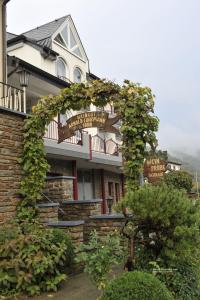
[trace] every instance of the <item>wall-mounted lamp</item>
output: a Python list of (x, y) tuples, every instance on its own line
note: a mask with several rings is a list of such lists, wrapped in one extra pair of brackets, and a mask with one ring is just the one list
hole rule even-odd
[(26, 112), (26, 89), (29, 83), (29, 78), (31, 73), (24, 68), (22, 68), (18, 70), (17, 73), (19, 74), (19, 78), (20, 86), (23, 87), (24, 95), (24, 112)]

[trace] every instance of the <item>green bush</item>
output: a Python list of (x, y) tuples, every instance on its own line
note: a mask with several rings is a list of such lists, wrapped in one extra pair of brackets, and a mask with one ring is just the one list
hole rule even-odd
[(128, 208), (133, 217), (131, 218), (133, 231), (132, 236), (135, 242), (136, 262), (139, 268), (147, 269), (150, 261), (156, 261), (159, 265), (166, 266), (175, 265), (199, 256), (200, 238), (199, 232), (200, 224), (200, 202), (193, 203), (187, 196), (186, 193), (181, 190), (174, 189), (164, 184), (163, 185), (155, 186), (148, 184), (133, 192), (127, 192), (122, 203), (124, 206)]
[[(52, 290), (56, 291), (61, 281), (65, 279), (66, 275), (62, 271), (65, 262), (66, 264), (68, 247), (64, 239), (62, 240), (58, 238), (59, 234), (51, 229), (47, 229), (37, 224), (27, 224), (27, 228), (26, 226), (20, 226), (16, 224), (4, 227), (0, 236), (0, 288), (2, 295), (10, 294), (19, 292), (23, 292), (31, 295), (38, 294), (44, 291), (48, 291)], [(12, 227), (14, 235), (12, 234)]]
[(192, 182), (192, 177), (188, 172), (180, 170), (181, 171), (172, 171), (164, 175), (164, 181), (167, 185), (172, 187), (175, 188), (180, 189), (184, 189), (188, 192), (190, 192), (192, 188), (193, 183)]
[(155, 276), (147, 273), (135, 271), (136, 272), (129, 272), (124, 274), (120, 277), (114, 280), (108, 285), (103, 294), (100, 300), (172, 300), (174, 299), (164, 284), (159, 281)]
[(186, 263), (181, 265), (176, 266), (176, 267), (175, 271), (171, 272), (163, 273), (158, 273), (157, 276), (162, 282), (164, 282), (167, 287), (172, 293), (177, 300), (199, 300), (200, 298), (199, 274), (199, 269), (197, 265), (187, 264)]
[(52, 232), (53, 236), (52, 241), (53, 244), (64, 243), (67, 247), (65, 254), (66, 256), (64, 267), (71, 268), (73, 264), (74, 260), (74, 247), (71, 240), (70, 236), (67, 233), (60, 229), (53, 229)]
[(108, 275), (112, 269), (113, 265), (122, 263), (124, 256), (126, 253), (123, 248), (121, 244), (121, 238), (117, 232), (111, 233), (104, 237), (99, 236), (95, 230), (90, 234), (90, 238), (87, 244), (80, 245), (77, 249), (77, 251), (79, 254), (76, 259), (77, 262), (85, 264), (84, 270), (89, 276), (92, 282), (95, 283), (98, 288), (101, 289), (105, 288), (108, 280)]

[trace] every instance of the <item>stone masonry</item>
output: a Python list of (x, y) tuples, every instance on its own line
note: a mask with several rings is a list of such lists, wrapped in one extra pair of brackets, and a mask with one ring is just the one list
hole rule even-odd
[(48, 198), (49, 197), (53, 202), (57, 202), (61, 203), (65, 200), (72, 200), (73, 198), (73, 181), (74, 177), (68, 176), (56, 176), (54, 177), (47, 177), (45, 189), (44, 191)]
[(98, 215), (101, 214), (101, 204), (102, 200), (101, 200), (95, 199), (97, 200), (90, 200), (86, 201), (82, 200), (68, 201), (63, 201), (63, 203), (61, 205), (62, 210), (64, 211), (64, 215), (62, 215), (61, 214), (60, 219), (67, 221), (74, 220), (84, 220), (84, 221), (88, 220), (90, 216), (94, 215)]
[(18, 161), (21, 155), (22, 151), (23, 129), (24, 115), (12, 112), (8, 110), (4, 109), (0, 109), (0, 224), (9, 220), (15, 215), (16, 207), (19, 200), (19, 197), (18, 193), (22, 176), (22, 171)]
[(120, 231), (125, 221), (125, 219), (123, 215), (117, 214), (113, 214), (115, 215), (101, 215), (91, 216), (87, 221), (84, 227), (84, 240), (87, 241), (91, 232), (95, 229), (100, 236), (105, 236), (110, 233), (116, 231), (114, 230)]

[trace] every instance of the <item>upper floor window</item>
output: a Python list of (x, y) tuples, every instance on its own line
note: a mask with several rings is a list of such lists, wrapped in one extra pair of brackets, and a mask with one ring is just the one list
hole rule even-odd
[(62, 79), (64, 80), (68, 79), (69, 75), (68, 68), (66, 64), (63, 59), (59, 57), (57, 60), (56, 64), (57, 70), (57, 76)]
[(79, 83), (82, 81), (82, 72), (81, 71), (77, 66), (74, 71), (74, 82)]
[(77, 37), (75, 32), (74, 32), (69, 24), (62, 29), (60, 33), (58, 33), (54, 40), (58, 43), (65, 47), (70, 51), (81, 58), (83, 58), (80, 47), (80, 43), (78, 37)]

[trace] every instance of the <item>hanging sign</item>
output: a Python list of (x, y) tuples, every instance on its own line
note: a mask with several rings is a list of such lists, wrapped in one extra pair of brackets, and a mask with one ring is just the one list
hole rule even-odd
[(119, 133), (119, 130), (113, 126), (111, 125), (113, 125), (119, 121), (119, 116), (117, 116), (113, 118), (109, 118), (109, 114), (106, 112), (87, 112), (79, 114), (78, 114), (74, 116), (67, 120), (65, 125), (63, 126), (60, 122), (58, 125), (58, 143), (61, 143), (62, 141), (75, 135), (75, 131), (80, 130), (86, 128), (90, 128), (95, 127), (100, 128), (108, 132), (115, 133)]
[(144, 168), (144, 176), (148, 178), (148, 182), (153, 183), (159, 182), (162, 177), (163, 177), (165, 172), (166, 172), (167, 168), (167, 162), (157, 157), (153, 157), (155, 158), (150, 158), (145, 161)]

